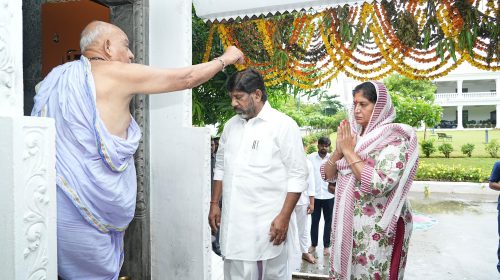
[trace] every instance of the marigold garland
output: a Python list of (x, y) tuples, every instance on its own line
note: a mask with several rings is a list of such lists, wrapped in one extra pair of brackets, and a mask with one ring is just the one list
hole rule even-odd
[[(214, 36), (218, 36), (223, 47), (234, 45), (241, 49), (246, 55), (245, 65), (237, 65), (238, 70), (244, 67), (253, 67), (261, 71), (268, 86), (276, 85), (284, 82), (305, 90), (322, 87), (343, 72), (349, 77), (359, 80), (382, 79), (394, 71), (413, 79), (435, 79), (446, 75), (465, 61), (477, 68), (492, 71), (500, 71), (500, 59), (497, 52), (491, 53), (491, 47), (498, 47), (498, 43), (483, 35), (475, 37), (471, 49), (460, 48), (459, 36), (464, 36), (463, 32), (472, 24), (463, 17), (463, 5), (468, 5), (480, 15), (481, 22), (498, 21), (500, 7), (494, 0), (488, 0), (484, 11), (479, 11), (479, 1), (464, 0), (460, 1), (446, 0), (435, 1), (431, 3), (427, 0), (410, 0), (399, 6), (413, 17), (419, 36), (416, 47), (403, 44), (396, 32), (397, 17), (387, 15), (386, 7), (394, 13), (394, 4), (372, 2), (359, 5), (330, 8), (315, 14), (303, 12), (281, 16), (226, 23), (215, 23), (211, 26), (203, 59), (207, 61), (218, 54), (213, 53)], [(249, 42), (253, 43), (251, 47), (247, 46)], [(251, 37), (244, 39), (245, 34)]]

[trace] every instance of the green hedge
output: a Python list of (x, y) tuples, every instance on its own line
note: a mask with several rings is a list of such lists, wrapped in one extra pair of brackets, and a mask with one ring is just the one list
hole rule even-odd
[(489, 175), (489, 171), (486, 171), (480, 168), (465, 168), (459, 165), (457, 166), (447, 166), (439, 164), (428, 165), (420, 162), (417, 172), (415, 180), (422, 181), (440, 181), (463, 182), (487, 182)]

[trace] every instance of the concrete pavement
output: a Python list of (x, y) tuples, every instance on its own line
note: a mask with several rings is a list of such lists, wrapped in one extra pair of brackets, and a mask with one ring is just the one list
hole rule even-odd
[[(460, 279), (469, 280), (491, 280), (500, 279), (500, 274), (496, 271), (498, 241), (497, 222), (497, 201), (498, 193), (488, 189), (485, 184), (481, 184), (442, 182), (415, 182), (409, 196), (414, 212), (415, 224), (411, 240), (408, 260), (406, 268), (405, 279), (414, 280), (456, 280)], [(329, 268), (329, 257), (322, 254), (323, 250), (321, 241), (317, 248), (317, 264), (311, 264), (301, 261), (301, 253), (295, 253), (291, 262), (292, 269), (300, 274), (293, 279), (325, 279)], [(214, 266), (212, 272), (212, 280), (222, 280), (224, 276), (216, 271), (222, 271), (222, 260), (213, 253)], [(322, 229), (318, 239), (322, 241)], [(320, 230), (322, 227), (323, 219), (321, 219)]]

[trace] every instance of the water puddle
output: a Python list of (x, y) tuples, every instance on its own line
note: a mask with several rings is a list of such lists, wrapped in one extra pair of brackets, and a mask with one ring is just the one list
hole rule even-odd
[(410, 200), (413, 212), (413, 219), (414, 223), (413, 228), (416, 230), (427, 230), (431, 228), (439, 222), (439, 217), (443, 217), (443, 214), (462, 215), (468, 214), (469, 215), (478, 215), (483, 213), (483, 202), (476, 200), (467, 200), (460, 198), (451, 198), (447, 200), (433, 198), (427, 197), (429, 198), (414, 198)]
[(466, 212), (480, 214), (481, 212), (480, 207), (480, 203), (472, 201), (458, 200), (440, 200), (422, 199), (417, 200), (411, 200), (411, 206), (414, 211), (419, 212), (426, 214), (436, 214), (449, 213), (458, 214)]

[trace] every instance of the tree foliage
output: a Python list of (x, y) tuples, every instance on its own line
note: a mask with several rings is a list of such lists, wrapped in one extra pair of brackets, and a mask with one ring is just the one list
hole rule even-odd
[(394, 74), (385, 79), (384, 82), (391, 96), (396, 112), (396, 122), (404, 123), (414, 127), (419, 127), (423, 121), (427, 127), (432, 127), (438, 124), (441, 120), (442, 108), (438, 105), (434, 105), (436, 86), (430, 81), (413, 80), (398, 74)]
[[(193, 124), (197, 125), (214, 124), (218, 122), (224, 123), (235, 114), (230, 104), (230, 99), (226, 90), (226, 81), (228, 76), (236, 71), (233, 67), (227, 67), (225, 72), (220, 72), (207, 82), (202, 85), (192, 89), (193, 119)], [(195, 15), (194, 7), (193, 6), (192, 23), (192, 58), (193, 64), (198, 64), (202, 62), (204, 51), (209, 32), (209, 26)], [(224, 50), (220, 41), (214, 44), (215, 52), (222, 54)]]
[(291, 98), (281, 105), (278, 109), (293, 118), (299, 126), (309, 126), (316, 129), (331, 129), (335, 131), (339, 125), (342, 119), (346, 118), (345, 114), (343, 110), (343, 105), (335, 98), (338, 96), (328, 96), (324, 92), (318, 97), (319, 101), (314, 103), (300, 103), (300, 99), (296, 98)]
[(324, 95), (320, 101), (320, 105), (321, 105), (325, 115), (329, 116), (337, 114), (337, 113), (343, 109), (343, 104), (337, 99), (338, 95)]
[[(226, 82), (228, 77), (237, 71), (233, 66), (228, 66), (224, 72), (220, 72), (207, 82), (193, 89), (192, 93), (193, 115), (193, 124), (200, 126), (208, 124), (220, 124), (219, 128), (221, 129), (224, 123), (235, 114), (233, 109), (230, 103), (230, 99), (226, 89)], [(284, 112), (283, 108), (288, 100), (292, 100), (296, 97), (300, 95), (314, 96), (323, 94), (324, 90), (318, 89), (305, 91), (285, 82), (276, 86), (266, 88), (269, 103), (275, 108)], [(202, 63), (210, 26), (201, 19), (196, 16), (195, 11), (193, 6), (192, 21), (192, 60), (193, 64), (197, 64)], [(215, 36), (212, 50), (217, 54), (221, 55), (224, 51), (222, 44), (217, 36)], [(306, 123), (301, 114), (290, 110), (285, 112), (295, 119), (299, 125), (305, 125)]]

